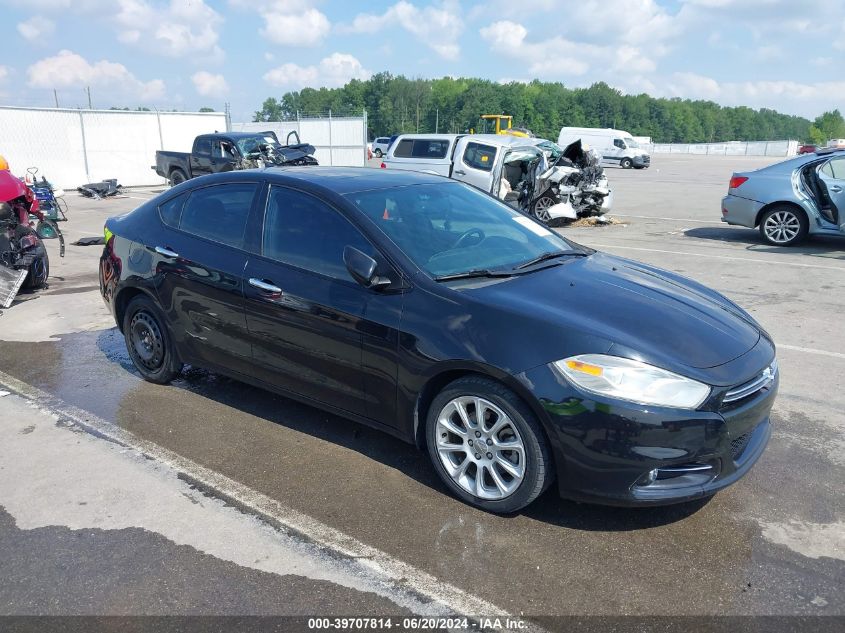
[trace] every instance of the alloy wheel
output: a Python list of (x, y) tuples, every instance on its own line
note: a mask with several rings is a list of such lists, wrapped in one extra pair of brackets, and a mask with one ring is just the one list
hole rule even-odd
[(551, 219), (548, 209), (555, 203), (552, 198), (545, 196), (537, 200), (534, 205), (534, 213), (535, 217), (545, 223), (548, 223)]
[(764, 230), (768, 239), (777, 244), (786, 244), (796, 239), (800, 232), (801, 228), (800, 220), (794, 212), (788, 211), (777, 211), (765, 219), (764, 226)]
[(486, 399), (470, 396), (462, 396), (449, 401), (439, 413), (436, 424), (436, 450), (441, 463), (452, 480), (464, 490), (478, 498), (486, 500), (501, 500), (514, 493), (523, 481), (526, 471), (526, 451), (522, 438), (513, 421), (504, 411)]

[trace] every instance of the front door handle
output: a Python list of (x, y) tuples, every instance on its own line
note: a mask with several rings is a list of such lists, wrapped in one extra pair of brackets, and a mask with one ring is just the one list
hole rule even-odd
[(453, 173), (457, 175), (466, 175), (466, 172), (462, 170), (455, 170)]
[(175, 259), (179, 257), (177, 253), (166, 247), (156, 246), (154, 249), (156, 253), (163, 256), (167, 258)]
[(260, 279), (254, 278), (250, 278), (249, 283), (250, 285), (259, 289), (265, 292), (275, 294), (282, 294), (282, 289), (266, 281)]
[(830, 187), (830, 190), (835, 193), (839, 193), (842, 192), (842, 187), (841, 187), (837, 185), (834, 185)]

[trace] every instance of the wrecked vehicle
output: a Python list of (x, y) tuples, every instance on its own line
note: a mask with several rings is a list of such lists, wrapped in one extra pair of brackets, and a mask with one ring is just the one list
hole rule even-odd
[[(36, 288), (45, 286), (49, 275), (49, 258), (45, 247), (38, 233), (30, 224), (30, 215), (34, 216), (41, 222), (52, 223), (40, 212), (37, 198), (27, 186), (7, 170), (1, 170), (0, 175), (0, 265), (7, 269), (1, 277), (2, 283), (3, 306), (8, 307), (20, 288)], [(14, 271), (11, 275), (7, 271)]]
[[(281, 145), (275, 133), (270, 131), (256, 133), (248, 132), (237, 132), (206, 134), (195, 137), (191, 153), (160, 150), (156, 152), (156, 165), (150, 167), (160, 176), (167, 179), (174, 186), (189, 179), (207, 174), (246, 169), (276, 166), (288, 166), (317, 165), (318, 161), (313, 156), (316, 150), (312, 144), (301, 143), (297, 132), (293, 131), (288, 134), (285, 145)], [(296, 140), (290, 143), (292, 137)]]
[(601, 216), (612, 208), (613, 195), (601, 164), (601, 156), (593, 150), (584, 150), (580, 140), (573, 142), (564, 149), (551, 141), (539, 139), (537, 145), (543, 152), (547, 160), (547, 168), (539, 177), (540, 193), (536, 198), (532, 207), (532, 214), (546, 224), (558, 217), (570, 219), (594, 216)]
[(574, 219), (588, 215), (601, 215), (610, 209), (612, 195), (603, 172), (595, 156), (583, 151), (579, 142), (562, 150), (549, 140), (489, 134), (465, 135), (416, 134), (400, 136), (390, 149), (380, 167), (434, 173), (471, 184), (493, 195), (525, 213), (536, 217), (545, 223), (561, 218)]
[(78, 192), (85, 197), (100, 199), (107, 197), (112, 197), (121, 193), (122, 185), (118, 184), (117, 179), (109, 179), (94, 183), (88, 183), (77, 188)]
[(798, 244), (808, 235), (845, 236), (845, 150), (822, 149), (777, 163), (755, 171), (734, 173), (730, 179), (728, 193), (722, 200), (722, 222), (753, 228), (758, 227), (762, 237), (768, 244), (776, 246), (792, 246)]

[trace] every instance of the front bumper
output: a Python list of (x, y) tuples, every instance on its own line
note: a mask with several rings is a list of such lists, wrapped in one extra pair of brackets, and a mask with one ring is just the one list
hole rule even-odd
[[(520, 374), (517, 378), (536, 395), (545, 414), (544, 420), (554, 453), (559, 493), (564, 498), (609, 505), (634, 506), (664, 505), (689, 501), (709, 496), (734, 483), (746, 474), (762, 454), (771, 434), (769, 416), (778, 387), (778, 376), (765, 390), (734, 405), (710, 411), (683, 411), (601, 399), (578, 391), (553, 369), (544, 365)], [(658, 472), (657, 480), (649, 481), (648, 474)]]
[(632, 158), (633, 164), (636, 168), (649, 168), (651, 160), (650, 155), (641, 155)]

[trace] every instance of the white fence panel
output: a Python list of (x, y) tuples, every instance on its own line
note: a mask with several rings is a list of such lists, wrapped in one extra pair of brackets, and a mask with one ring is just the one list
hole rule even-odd
[(27, 167), (34, 166), (53, 183), (69, 190), (91, 181), (114, 178), (124, 186), (160, 184), (163, 180), (150, 168), (155, 162), (155, 150), (190, 151), (194, 135), (226, 129), (226, 116), (222, 113), (167, 113), (122, 111), (0, 107), (0, 152), (9, 162), (13, 173), (20, 176), (25, 174)]
[(232, 130), (253, 132), (273, 130), (281, 142), (285, 143), (289, 132), (293, 130), (298, 132), (301, 142), (309, 143), (315, 147), (315, 157), (321, 165), (332, 166), (366, 166), (366, 117), (320, 117), (318, 118), (302, 118), (295, 121), (275, 122), (254, 122), (232, 123)]
[(776, 141), (738, 142), (700, 144), (672, 144), (656, 143), (650, 146), (651, 153), (657, 154), (664, 153), (677, 154), (716, 155), (737, 156), (741, 155), (754, 156), (793, 156), (797, 154), (798, 142), (789, 140)]

